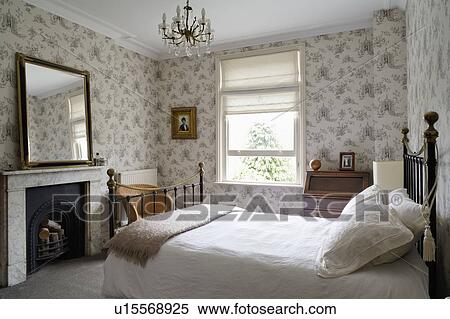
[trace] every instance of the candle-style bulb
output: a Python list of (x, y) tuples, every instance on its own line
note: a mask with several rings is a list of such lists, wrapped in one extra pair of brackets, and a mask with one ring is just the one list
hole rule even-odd
[(181, 13), (181, 10), (179, 5), (178, 5), (176, 10), (177, 16), (177, 18), (179, 18)]
[(162, 18), (163, 22), (166, 22), (166, 13), (163, 13)]
[(203, 7), (201, 12), (202, 16), (203, 21), (204, 20), (206, 15), (205, 7), (204, 9)]

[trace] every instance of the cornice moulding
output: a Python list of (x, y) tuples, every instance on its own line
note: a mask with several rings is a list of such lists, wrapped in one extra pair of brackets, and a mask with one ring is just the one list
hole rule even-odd
[[(176, 58), (167, 53), (153, 47), (137, 39), (136, 36), (112, 24), (64, 2), (60, 0), (24, 0), (28, 3), (55, 14), (93, 30), (110, 38), (118, 44), (123, 47), (148, 57), (158, 60)], [(219, 41), (214, 42), (212, 49), (213, 52), (235, 49), (274, 42), (302, 39), (314, 36), (333, 33), (349, 31), (365, 28), (369, 28), (373, 25), (371, 18), (357, 18), (352, 20), (332, 22), (326, 25), (318, 25), (300, 29), (281, 33), (269, 33), (256, 38), (246, 37), (231, 40)], [(404, 10), (408, 0), (386, 0), (386, 7), (398, 7)]]

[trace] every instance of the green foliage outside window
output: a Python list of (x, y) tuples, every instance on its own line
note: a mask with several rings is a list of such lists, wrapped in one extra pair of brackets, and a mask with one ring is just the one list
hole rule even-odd
[[(292, 173), (289, 163), (285, 158), (279, 157), (255, 156), (246, 156), (243, 161), (244, 167), (237, 175), (235, 179), (239, 180), (252, 181), (286, 182), (294, 182), (294, 178), (295, 174)], [(270, 126), (264, 123), (257, 123), (249, 130), (247, 148), (253, 150), (267, 150), (280, 149), (280, 144), (275, 134)]]

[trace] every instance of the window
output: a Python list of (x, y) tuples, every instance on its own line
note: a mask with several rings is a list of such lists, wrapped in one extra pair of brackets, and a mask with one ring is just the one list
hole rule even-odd
[(302, 101), (304, 89), (303, 64), (303, 49), (297, 47), (260, 52), (255, 52), (219, 57), (217, 61), (218, 113), (218, 178), (219, 182), (267, 183), (295, 183), (302, 183), (304, 174), (303, 111)]
[(88, 159), (87, 140), (86, 128), (85, 117), (85, 105), (84, 94), (76, 95), (68, 99), (69, 104), (70, 116), (71, 130), (72, 148), (73, 158), (78, 160), (83, 159)]

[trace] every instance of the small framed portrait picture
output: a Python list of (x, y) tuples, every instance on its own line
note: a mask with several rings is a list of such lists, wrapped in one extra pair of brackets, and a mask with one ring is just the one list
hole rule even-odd
[(171, 108), (171, 123), (172, 139), (197, 139), (196, 114), (196, 107), (180, 107), (178, 108)]
[(339, 169), (343, 171), (354, 171), (355, 169), (355, 153), (353, 152), (341, 152), (340, 155), (340, 167)]

